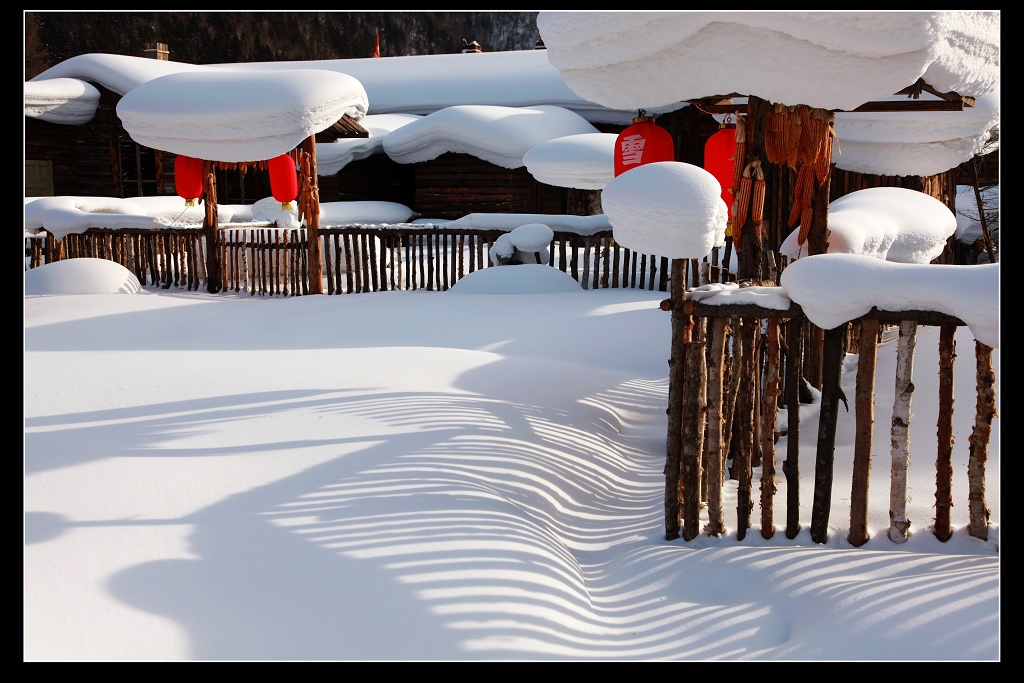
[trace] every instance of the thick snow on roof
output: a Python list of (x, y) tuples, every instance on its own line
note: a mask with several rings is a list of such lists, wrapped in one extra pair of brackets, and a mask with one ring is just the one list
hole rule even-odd
[(209, 70), (209, 66), (140, 57), (100, 53), (91, 53), (83, 55), (76, 55), (53, 66), (31, 79), (28, 83), (36, 84), (46, 80), (61, 78), (75, 79), (94, 82), (122, 96), (140, 85), (165, 75), (186, 72), (202, 73)]
[[(833, 147), (833, 160), (839, 169), (875, 175), (935, 175), (956, 167), (982, 152), (993, 131), (998, 128), (1000, 113), (1000, 91), (998, 87), (992, 92), (975, 99), (974, 107), (966, 107), (960, 112), (837, 112), (834, 130), (840, 145)], [(926, 94), (921, 99), (938, 99)]]
[(617, 135), (609, 133), (583, 133), (555, 138), (534, 146), (524, 154), (523, 161), (531, 175), (539, 181), (550, 185), (594, 190), (603, 189), (614, 176), (614, 154)]
[(26, 116), (57, 124), (80, 125), (87, 123), (93, 118), (100, 99), (100, 91), (87, 82), (75, 79), (58, 78), (53, 80), (38, 82), (26, 82), (24, 92)]
[(357, 79), (335, 72), (310, 69), (290, 69), (269, 73), (238, 72), (227, 70), (170, 74), (147, 82), (128, 92), (117, 105), (117, 112), (126, 130), (136, 142), (159, 150), (205, 159), (228, 162), (239, 162), (265, 160), (289, 152), (309, 137), (331, 126), (346, 114), (357, 120), (365, 116), (368, 104), (365, 92)]
[(939, 91), (977, 97), (993, 91), (999, 84), (999, 11), (939, 11), (896, 11), (798, 11), (540, 12), (537, 23), (551, 60), (576, 94), (612, 108), (652, 107), (680, 101), (736, 93), (792, 106), (802, 104), (829, 110), (851, 110), (862, 104), (889, 96), (922, 79)]
[(336, 174), (350, 162), (367, 158), (374, 154), (383, 153), (383, 142), (385, 137), (396, 129), (423, 117), (416, 114), (370, 114), (360, 120), (360, 125), (369, 133), (367, 138), (341, 138), (329, 143), (316, 143), (318, 175), (327, 176)]
[[(334, 70), (351, 75), (363, 83), (370, 102), (369, 114), (408, 113), (426, 115), (448, 106), (467, 105), (487, 105), (529, 107), (540, 105), (559, 106), (576, 112), (591, 122), (627, 125), (636, 113), (634, 107), (609, 108), (580, 96), (567, 86), (562, 74), (549, 61), (546, 49), (517, 51), (405, 56), (374, 58), (283, 62), (258, 62), (229, 65), (233, 68), (263, 70), (285, 68), (310, 68)], [(660, 107), (649, 107), (649, 115), (656, 116), (688, 105), (675, 100)]]
[[(953, 168), (979, 152), (999, 123), (999, 12), (947, 11), (885, 12), (684, 12), (540, 12), (537, 23), (549, 49), (507, 52), (204, 65), (104, 54), (79, 55), (56, 65), (25, 84), (26, 115), (64, 123), (79, 123), (99, 102), (84, 82), (93, 82), (123, 95), (163, 75), (191, 73), (245, 73), (251, 76), (306, 69), (337, 72), (358, 80), (367, 96), (366, 115), (427, 115), (452, 106), (563, 107), (594, 123), (628, 124), (641, 107), (652, 117), (687, 106), (683, 100), (735, 92), (783, 103), (842, 109), (889, 98), (921, 77), (935, 88), (977, 98), (964, 112), (837, 113), (834, 160), (840, 170), (883, 175), (931, 175)], [(610, 178), (593, 175), (598, 151), (573, 143), (565, 145), (566, 157), (560, 161), (546, 148), (530, 156), (528, 167), (542, 183), (595, 190)], [(320, 174), (334, 174), (351, 161), (379, 152), (400, 121), (392, 119), (367, 138), (317, 145)], [(426, 136), (447, 138), (437, 144), (475, 153), (484, 120), (467, 125), (468, 137), (450, 129), (426, 132)], [(421, 127), (446, 126), (445, 116)], [(493, 154), (486, 143), (478, 156)], [(231, 126), (225, 134), (245, 136)], [(243, 160), (257, 160), (256, 149)], [(551, 132), (543, 141), (561, 137)]]
[(523, 166), (523, 156), (536, 145), (558, 137), (598, 132), (594, 126), (577, 114), (561, 107), (542, 105), (534, 107), (509, 107), (486, 105), (458, 105), (444, 108), (395, 130), (384, 139), (384, 150), (397, 163), (416, 163), (434, 159), (445, 153), (467, 153), (504, 168), (519, 168)]
[[(465, 104), (481, 104), (503, 106), (532, 106), (543, 104), (563, 107), (578, 113), (591, 122), (627, 125), (636, 112), (633, 108), (611, 109), (580, 97), (567, 86), (561, 74), (549, 61), (545, 50), (484, 53), (403, 56), (378, 58), (235, 63), (211, 65), (196, 65), (164, 60), (96, 53), (76, 56), (54, 66), (33, 78), (29, 84), (59, 77), (91, 81), (122, 95), (152, 79), (172, 73), (199, 71), (238, 70), (261, 73), (294, 69), (310, 69), (334, 71), (356, 78), (364, 85), (370, 105), (369, 114), (407, 114), (426, 115), (444, 107)], [(684, 102), (674, 102), (663, 107), (648, 108), (648, 114), (655, 116), (687, 106)]]

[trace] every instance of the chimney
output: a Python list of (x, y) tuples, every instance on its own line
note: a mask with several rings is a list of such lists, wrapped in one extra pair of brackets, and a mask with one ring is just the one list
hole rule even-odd
[(463, 41), (462, 54), (471, 53), (481, 53), (482, 49), (481, 45), (476, 41), (468, 42), (465, 38)]
[(163, 43), (147, 43), (144, 52), (144, 57), (167, 61), (169, 60), (169, 52), (167, 44)]

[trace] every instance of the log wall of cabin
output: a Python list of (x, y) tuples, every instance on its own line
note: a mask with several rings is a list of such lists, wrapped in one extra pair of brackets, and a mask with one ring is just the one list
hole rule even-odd
[[(415, 195), (411, 208), (426, 217), (434, 218), (455, 219), (470, 213), (521, 213), (566, 214), (570, 202), (568, 189), (544, 184), (535, 180), (525, 167), (510, 169), (500, 167), (466, 154), (446, 153), (433, 160), (415, 165)], [(577, 198), (577, 207), (586, 204)]]
[(415, 175), (413, 165), (396, 163), (384, 153), (372, 155), (365, 159), (352, 161), (334, 175), (322, 175), (318, 177), (320, 202), (353, 201), (387, 201), (399, 203), (413, 208), (415, 197), (414, 185)]
[(121, 197), (121, 187), (111, 167), (111, 149), (119, 140), (130, 140), (116, 114), (116, 102), (120, 97), (102, 88), (99, 106), (92, 120), (84, 125), (55, 124), (31, 118), (25, 118), (25, 160), (48, 160), (52, 163), (54, 195)]

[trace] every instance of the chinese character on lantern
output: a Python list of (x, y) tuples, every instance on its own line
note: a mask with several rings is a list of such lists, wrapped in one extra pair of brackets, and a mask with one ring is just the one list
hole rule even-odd
[(619, 139), (620, 151), (623, 166), (642, 164), (642, 159), (645, 141), (645, 138), (638, 134), (626, 136)]
[(625, 171), (637, 166), (649, 163), (675, 160), (674, 143), (668, 131), (654, 123), (654, 118), (644, 116), (644, 111), (640, 109), (640, 116), (633, 119), (633, 124), (621, 132), (617, 137), (614, 164), (614, 175), (618, 176)]

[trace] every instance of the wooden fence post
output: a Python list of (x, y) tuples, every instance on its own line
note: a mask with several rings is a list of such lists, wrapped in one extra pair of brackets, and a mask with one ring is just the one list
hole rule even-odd
[(685, 348), (684, 390), (682, 413), (682, 451), (681, 456), (683, 516), (683, 540), (690, 541), (700, 533), (699, 516), (701, 497), (701, 462), (703, 447), (707, 402), (706, 398), (707, 378), (706, 374), (705, 341), (686, 341)]
[(683, 375), (685, 361), (684, 346), (692, 320), (684, 311), (685, 295), (685, 259), (673, 259), (672, 264), (670, 299), (661, 303), (662, 310), (669, 310), (672, 316), (667, 419), (667, 437), (665, 475), (665, 516), (666, 540), (672, 540), (679, 537), (680, 517), (680, 501), (679, 497), (682, 429)]
[(762, 473), (760, 485), (761, 501), (761, 536), (768, 540), (774, 535), (775, 529), (773, 518), (773, 501), (777, 489), (775, 484), (776, 470), (774, 436), (778, 405), (780, 374), (780, 335), (778, 318), (767, 318), (766, 340), (767, 358), (764, 373), (764, 388), (761, 429), (761, 453)]
[(970, 536), (984, 540), (988, 540), (988, 528), (990, 513), (985, 501), (985, 465), (987, 458), (987, 449), (991, 431), (991, 422), (996, 413), (995, 404), (995, 378), (992, 361), (992, 348), (980, 342), (975, 342), (976, 364), (977, 402), (975, 424), (970, 437), (970, 455), (968, 467), (970, 521), (968, 531)]
[(800, 528), (799, 488), (800, 402), (800, 390), (802, 379), (803, 330), (804, 325), (802, 317), (793, 317), (787, 324), (788, 336), (786, 370), (787, 442), (787, 455), (782, 467), (787, 481), (787, 516), (786, 537), (791, 540), (798, 535)]
[(740, 333), (737, 338), (737, 343), (744, 347), (739, 370), (740, 382), (734, 419), (737, 423), (736, 428), (739, 432), (738, 447), (733, 450), (734, 456), (733, 468), (734, 478), (738, 480), (737, 501), (737, 540), (743, 540), (750, 525), (750, 514), (753, 508), (752, 492), (752, 456), (754, 448), (754, 393), (751, 385), (756, 358), (754, 352), (760, 329), (760, 318), (743, 318), (740, 322)]
[(308, 256), (308, 285), (310, 294), (323, 294), (323, 279), (322, 248), (319, 230), (320, 226), (320, 203), (318, 185), (315, 136), (309, 136), (301, 143), (300, 166), (302, 170), (301, 187), (303, 196), (301, 200), (306, 219), (308, 242), (307, 246)]
[(827, 528), (830, 514), (832, 485), (834, 466), (835, 436), (838, 414), (838, 403), (841, 398), (845, 402), (840, 384), (843, 357), (845, 353), (844, 343), (846, 323), (837, 327), (824, 331), (824, 339), (822, 349), (822, 384), (816, 457), (811, 526), (811, 537), (815, 543), (824, 543), (827, 539)]
[(205, 210), (202, 231), (205, 239), (206, 249), (206, 262), (207, 292), (212, 293), (218, 293), (222, 287), (222, 279), (220, 258), (221, 254), (218, 244), (222, 236), (219, 234), (216, 187), (214, 163), (208, 160), (203, 160), (203, 201)]
[(906, 502), (907, 474), (909, 463), (909, 426), (914, 386), (912, 380), (914, 351), (916, 344), (917, 322), (904, 320), (900, 322), (897, 356), (895, 396), (893, 410), (891, 433), (891, 445), (890, 524), (887, 536), (895, 543), (904, 543), (908, 538), (911, 522), (906, 515)]
[(952, 504), (952, 452), (953, 440), (952, 427), (954, 392), (953, 362), (955, 357), (955, 338), (956, 326), (945, 322), (940, 327), (939, 352), (939, 399), (937, 429), (938, 449), (936, 464), (936, 515), (933, 533), (942, 542), (948, 541), (952, 534), (950, 515)]
[(855, 418), (856, 432), (854, 445), (851, 496), (850, 530), (847, 539), (855, 548), (863, 545), (868, 539), (867, 523), (868, 511), (868, 497), (874, 424), (875, 382), (877, 361), (878, 321), (873, 319), (865, 319), (860, 322), (859, 354), (856, 383), (855, 406)]
[(723, 426), (724, 422), (723, 395), (725, 340), (727, 333), (727, 318), (715, 318), (710, 321), (711, 346), (707, 369), (707, 438), (706, 445), (708, 465), (707, 475), (708, 487), (707, 505), (709, 522), (707, 531), (709, 535), (716, 536), (723, 534), (725, 529), (722, 502), (722, 489), (724, 484), (725, 452), (723, 445)]

